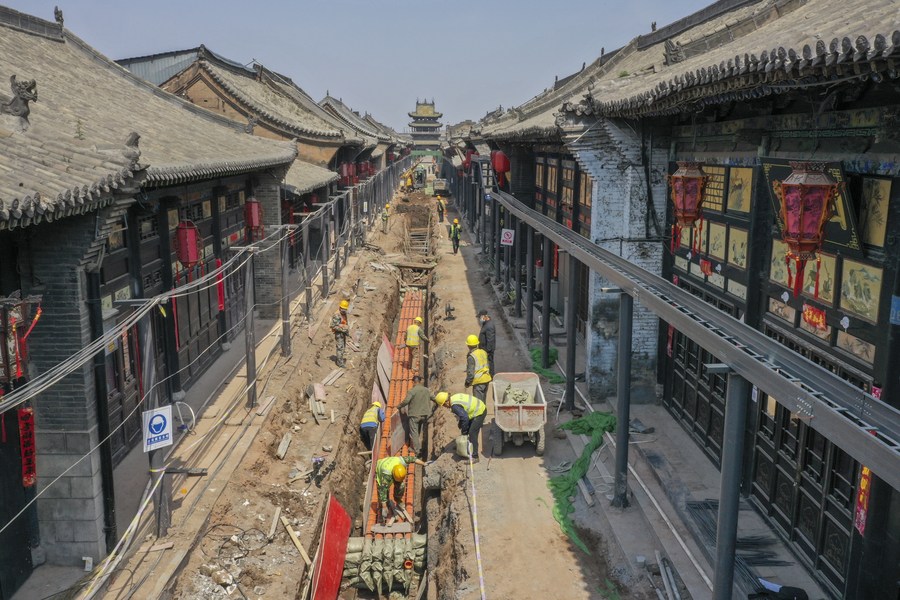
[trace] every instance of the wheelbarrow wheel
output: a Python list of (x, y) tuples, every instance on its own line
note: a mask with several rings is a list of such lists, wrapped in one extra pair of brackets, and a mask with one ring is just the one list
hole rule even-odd
[(545, 445), (546, 437), (543, 427), (536, 432), (536, 456), (543, 456), (545, 449)]
[(498, 456), (502, 455), (503, 447), (503, 431), (495, 424), (492, 429), (492, 450), (493, 456)]

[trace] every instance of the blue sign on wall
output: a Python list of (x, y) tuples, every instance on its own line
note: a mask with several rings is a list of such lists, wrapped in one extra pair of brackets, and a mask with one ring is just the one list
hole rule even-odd
[(900, 296), (892, 296), (890, 316), (890, 323), (893, 325), (900, 325)]

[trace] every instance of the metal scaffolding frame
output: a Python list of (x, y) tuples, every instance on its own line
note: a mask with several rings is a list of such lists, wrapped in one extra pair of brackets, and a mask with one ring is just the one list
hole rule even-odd
[(750, 383), (781, 403), (859, 462), (867, 466), (881, 479), (895, 489), (900, 490), (900, 411), (875, 398), (834, 374), (662, 278), (604, 249), (525, 205), (507, 193), (491, 190), (491, 196), (515, 217), (542, 234), (662, 319), (698, 343)]

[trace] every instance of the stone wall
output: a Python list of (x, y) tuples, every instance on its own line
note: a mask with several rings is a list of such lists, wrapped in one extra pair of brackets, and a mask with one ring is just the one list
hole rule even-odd
[(284, 170), (257, 173), (253, 194), (261, 204), (267, 241), (258, 245), (261, 251), (256, 253), (254, 260), (255, 272), (255, 300), (260, 318), (273, 319), (280, 317), (282, 291), (281, 282), (281, 252), (278, 241), (287, 231), (276, 232), (274, 227), (281, 224), (280, 186), (284, 176)]
[[(96, 562), (106, 554), (99, 451), (89, 452), (99, 443), (92, 362), (88, 362), (34, 400), (36, 432), (38, 491), (46, 490), (37, 503), (41, 541), (50, 563), (80, 565), (82, 556), (92, 556)], [(36, 376), (75, 354), (91, 341), (91, 334), (85, 275), (82, 260), (94, 237), (96, 214), (71, 217), (52, 223), (44, 223), (30, 228), (30, 254), (34, 277), (23, 277), (23, 293), (43, 294), (42, 317), (29, 339), (31, 375)], [(61, 474), (61, 479), (50, 485)]]
[[(665, 151), (657, 149), (652, 155), (649, 190), (653, 200), (648, 202), (648, 188), (640, 136), (627, 124), (605, 120), (596, 123), (585, 133), (582, 127), (573, 127), (566, 137), (570, 149), (583, 170), (591, 175), (593, 182), (591, 240), (607, 250), (658, 275), (661, 271), (665, 217), (665, 180), (666, 166)], [(601, 288), (611, 286), (595, 273), (591, 273), (589, 296), (589, 325), (587, 335), (587, 356), (592, 396), (603, 397), (615, 394), (618, 334), (618, 294), (604, 293)], [(632, 355), (632, 400), (638, 402), (656, 400), (656, 369), (659, 321), (657, 317), (636, 302), (633, 321)]]

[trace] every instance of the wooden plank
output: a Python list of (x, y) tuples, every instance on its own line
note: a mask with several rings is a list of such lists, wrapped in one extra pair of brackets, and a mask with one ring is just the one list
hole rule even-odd
[(330, 384), (336, 386), (336, 382), (342, 377), (345, 371), (344, 370), (340, 370), (335, 377), (331, 379)]
[(274, 515), (273, 520), (270, 527), (267, 538), (269, 541), (273, 540), (281, 514), (282, 508), (278, 506)]
[(286, 432), (283, 437), (281, 441), (277, 450), (276, 455), (278, 459), (282, 460), (286, 454), (291, 442), (291, 432)]
[(300, 553), (307, 567), (311, 567), (312, 562), (297, 535), (290, 525), (286, 517), (281, 516), (280, 519), (284, 527), (288, 533), (293, 543)]
[(341, 370), (340, 368), (336, 368), (329, 373), (321, 382), (322, 386), (327, 386), (337, 377)]
[(262, 416), (267, 413), (269, 409), (273, 404), (276, 398), (274, 395), (266, 396), (265, 400), (261, 403), (259, 408), (256, 413), (258, 416)]

